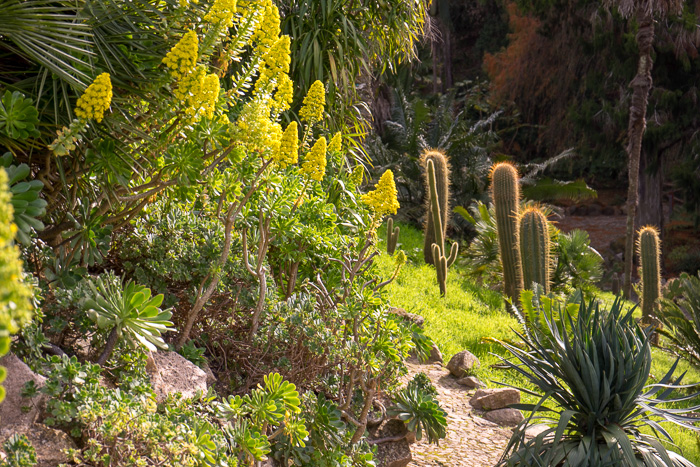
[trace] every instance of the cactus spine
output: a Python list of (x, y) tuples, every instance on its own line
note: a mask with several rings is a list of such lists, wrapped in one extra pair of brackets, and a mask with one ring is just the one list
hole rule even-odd
[(517, 171), (513, 165), (504, 162), (493, 165), (491, 172), (491, 183), (492, 198), (494, 204), (500, 256), (503, 269), (504, 281), (504, 292), (514, 303), (518, 304), (520, 292), (523, 287), (522, 265), (519, 247), (518, 234), (518, 222), (519, 200), (520, 196)]
[[(421, 155), (421, 162), (425, 170), (426, 182), (425, 184), (427, 193), (425, 233), (424, 246), (424, 259), (427, 264), (434, 264), (432, 250), (432, 243), (439, 243), (436, 232), (436, 224), (435, 219), (439, 218), (441, 226), (441, 237), (445, 238), (449, 215), (449, 165), (445, 154), (436, 150), (428, 150)], [(437, 196), (433, 196), (430, 191), (430, 179), (427, 166), (429, 161), (432, 161), (434, 165), (434, 179), (436, 183), (437, 191)], [(438, 201), (440, 213), (439, 217), (432, 214), (433, 198)]]
[(400, 231), (400, 229), (398, 226), (394, 228), (393, 222), (393, 218), (389, 218), (387, 222), (387, 254), (393, 255), (395, 251)]
[(447, 268), (451, 266), (456, 259), (458, 251), (458, 244), (453, 242), (450, 252), (449, 257), (445, 257), (444, 230), (441, 221), (441, 213), (438, 199), (437, 186), (435, 174), (435, 166), (432, 160), (427, 160), (427, 168), (429, 187), (430, 209), (429, 214), (433, 217), (433, 221), (435, 241), (431, 245), (431, 255), (436, 269), (438, 282), (440, 287), (441, 295), (444, 296), (446, 292), (446, 288)]
[(539, 207), (530, 207), (523, 212), (520, 218), (519, 235), (519, 240), (524, 284), (525, 288), (532, 288), (534, 282), (541, 285), (545, 294), (550, 293), (551, 261), (551, 250), (547, 219)]
[(646, 324), (654, 324), (657, 310), (661, 287), (660, 274), (660, 242), (658, 232), (656, 228), (652, 226), (646, 226), (639, 230), (637, 245), (637, 249), (640, 265), (640, 275), (642, 283), (642, 295), (641, 299), (642, 315), (642, 322)]

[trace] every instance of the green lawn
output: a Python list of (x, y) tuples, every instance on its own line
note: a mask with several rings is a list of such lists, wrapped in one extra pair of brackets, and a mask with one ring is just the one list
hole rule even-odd
[[(409, 225), (401, 224), (398, 249), (403, 249), (408, 257), (408, 261), (395, 281), (386, 288), (392, 305), (425, 317), (425, 331), (437, 344), (441, 350), (446, 364), (452, 355), (466, 348), (481, 360), (481, 367), (475, 375), (490, 387), (495, 387), (499, 381), (516, 386), (532, 387), (521, 377), (513, 372), (491, 367), (501, 361), (499, 355), (506, 355), (505, 350), (498, 345), (483, 341), (483, 337), (493, 337), (504, 340), (517, 338), (512, 330), (520, 328), (517, 321), (507, 313), (500, 293), (474, 283), (466, 276), (465, 271), (456, 264), (448, 271), (448, 276), (446, 297), (440, 297), (434, 267), (423, 263), (423, 233)], [(665, 424), (666, 428), (672, 436), (679, 448), (671, 448), (682, 453), (692, 462), (700, 465), (700, 451), (697, 434), (671, 424)], [(676, 358), (658, 349), (653, 349), (652, 377), (650, 382), (663, 376)], [(683, 382), (692, 383), (700, 382), (700, 372), (682, 361), (676, 373), (689, 372)], [(384, 253), (378, 259), (379, 268), (388, 276), (393, 270), (393, 258)], [(380, 227), (380, 248), (385, 249), (386, 227)], [(601, 293), (599, 297), (603, 302), (611, 302), (614, 298), (610, 293)], [(535, 402), (534, 396), (524, 396), (523, 401)], [(690, 401), (697, 405), (700, 401)]]

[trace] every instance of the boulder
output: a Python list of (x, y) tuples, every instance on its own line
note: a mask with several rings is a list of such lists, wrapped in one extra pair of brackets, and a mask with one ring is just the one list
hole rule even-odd
[(534, 425), (530, 425), (526, 428), (525, 432), (525, 436), (528, 440), (536, 437), (542, 434), (551, 428), (545, 424), (536, 424)]
[(212, 386), (217, 382), (217, 378), (216, 377), (211, 369), (208, 364), (205, 364), (204, 368), (202, 368), (203, 370), (206, 374), (206, 382), (208, 386)]
[(443, 357), (439, 348), (437, 344), (433, 344), (428, 358), (428, 362), (431, 363), (443, 363)]
[(424, 319), (422, 316), (412, 313), (406, 311), (405, 309), (396, 307), (391, 307), (388, 311), (398, 317), (406, 321), (416, 325), (422, 328), (424, 323)]
[(484, 418), (490, 421), (499, 425), (514, 426), (524, 420), (524, 417), (520, 411), (516, 409), (508, 408), (504, 408), (502, 409), (492, 410), (484, 414)]
[(3, 426), (0, 430), (0, 445), (5, 442), (8, 438), (14, 434), (22, 434), (26, 435), (30, 443), (36, 452), (38, 462), (35, 467), (52, 467), (69, 462), (71, 460), (65, 452), (69, 449), (76, 449), (76, 445), (66, 433), (46, 426), (38, 423), (33, 423), (28, 425)]
[[(26, 364), (13, 354), (9, 353), (0, 359), (0, 366), (4, 366), (7, 372), (7, 376), (5, 380), (2, 384), (6, 392), (5, 400), (0, 405), (0, 427), (13, 427), (26, 426), (30, 425), (36, 421), (41, 411), (45, 396), (40, 394), (31, 399), (22, 397), (21, 393), (26, 383), (32, 380), (37, 387), (43, 386), (46, 378), (33, 372)], [(28, 412), (23, 411), (21, 407), (30, 407)]]
[(487, 387), (483, 383), (473, 376), (468, 376), (457, 380), (457, 383), (461, 385), (465, 386), (469, 388), (480, 388)]
[(181, 393), (184, 397), (189, 398), (194, 397), (197, 391), (207, 392), (207, 374), (201, 369), (175, 352), (150, 352), (149, 354), (146, 367), (153, 387), (156, 394), (156, 400), (160, 403), (164, 401), (168, 395), (176, 393)]
[(471, 399), (470, 404), (473, 408), (483, 410), (492, 410), (505, 408), (512, 404), (520, 403), (520, 393), (517, 389), (511, 388), (492, 388), (490, 389), (479, 389)]
[(454, 355), (447, 364), (447, 368), (451, 374), (458, 378), (463, 378), (472, 374), (474, 369), (479, 368), (480, 364), (479, 359), (470, 352), (465, 350)]

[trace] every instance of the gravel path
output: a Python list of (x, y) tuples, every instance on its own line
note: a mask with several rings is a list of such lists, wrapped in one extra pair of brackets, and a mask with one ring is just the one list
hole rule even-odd
[(460, 385), (441, 364), (421, 364), (415, 359), (410, 359), (407, 363), (410, 379), (417, 373), (422, 372), (429, 376), (438, 391), (438, 399), (442, 407), (448, 414), (447, 436), (439, 445), (429, 444), (424, 440), (411, 445), (413, 461), (408, 466), (433, 467), (439, 466), (450, 467), (492, 467), (496, 465), (511, 435), (511, 431), (500, 427), (478, 416), (469, 405), (469, 400), (474, 391)]

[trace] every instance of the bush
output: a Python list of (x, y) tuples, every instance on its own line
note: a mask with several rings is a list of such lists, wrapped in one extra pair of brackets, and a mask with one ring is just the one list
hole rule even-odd
[[(671, 399), (672, 390), (681, 388), (680, 379), (672, 380), (677, 361), (657, 384), (646, 386), (651, 367), (651, 351), (648, 334), (638, 327), (632, 315), (633, 310), (624, 311), (621, 299), (617, 299), (608, 311), (601, 310), (596, 302), (581, 302), (577, 317), (572, 317), (563, 309), (557, 319), (545, 315), (546, 331), (519, 335), (527, 345), (524, 349), (505, 343), (501, 343), (520, 363), (503, 359), (508, 366), (521, 374), (539, 389), (541, 398), (537, 404), (523, 404), (516, 407), (532, 412), (516, 429), (499, 464), (504, 466), (539, 465), (545, 466), (560, 465), (592, 466), (605, 465), (688, 466), (693, 465), (681, 456), (664, 448), (657, 436), (662, 435), (673, 442), (659, 424), (658, 419), (696, 430), (692, 424), (695, 419), (684, 414), (694, 409), (665, 409), (659, 406), (687, 399)], [(525, 431), (531, 422), (544, 423), (548, 428), (533, 438), (526, 438)], [(656, 435), (642, 434), (641, 428), (650, 425)]]
[(659, 331), (670, 341), (670, 350), (677, 355), (682, 356), (695, 365), (700, 365), (700, 273), (695, 277), (683, 272), (680, 277), (670, 282), (667, 287), (664, 296), (660, 301), (660, 311), (657, 315), (663, 326)]

